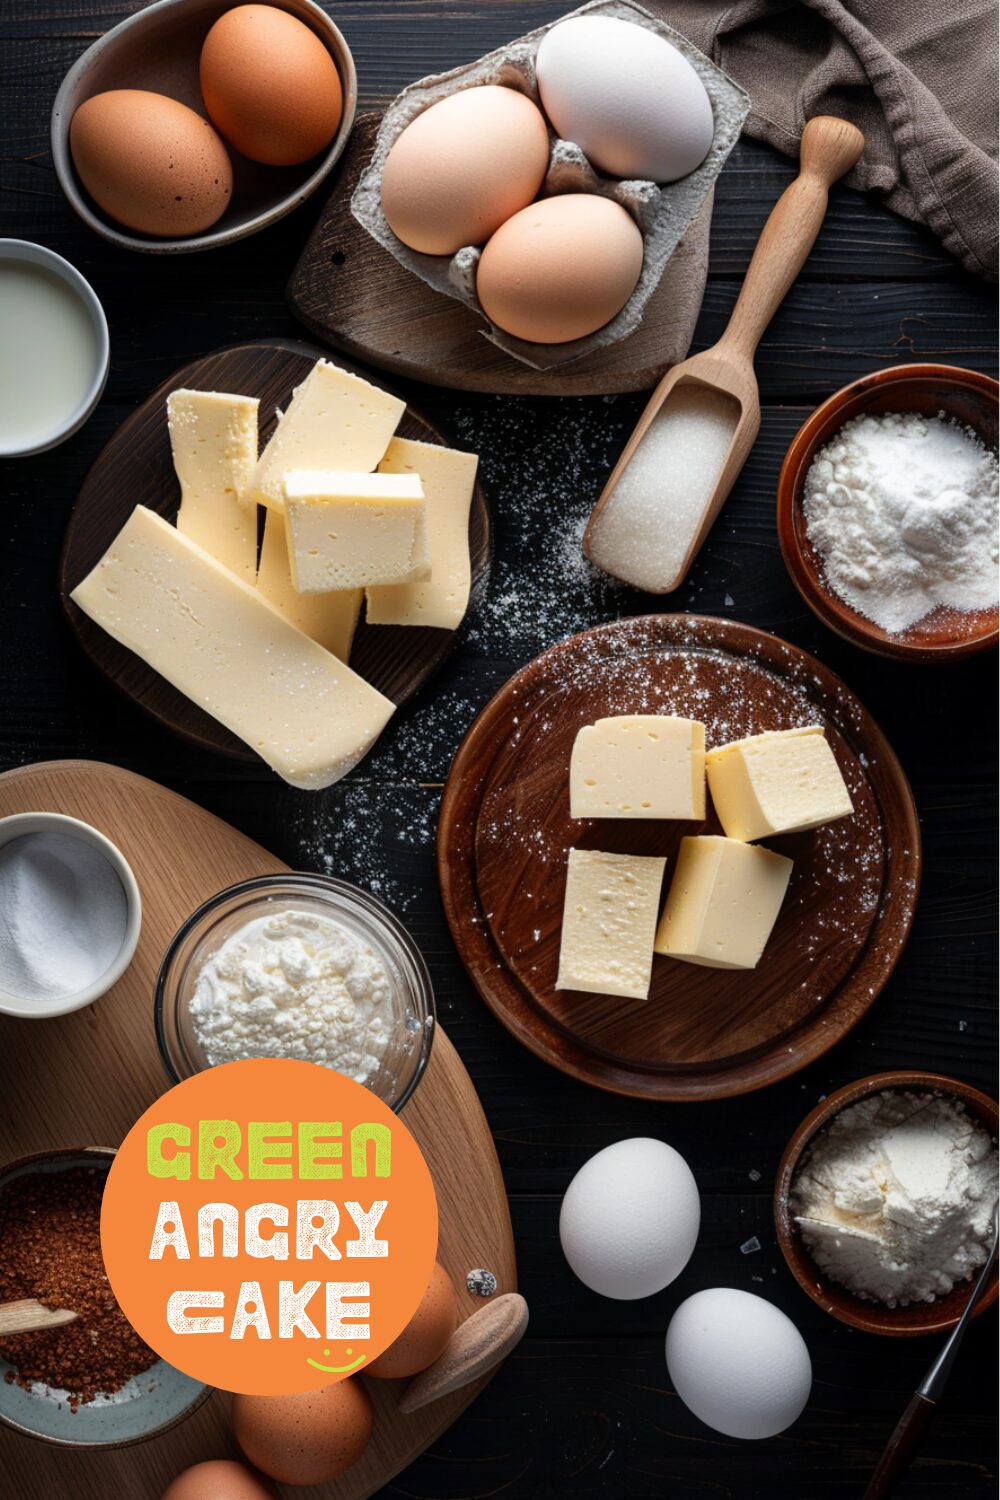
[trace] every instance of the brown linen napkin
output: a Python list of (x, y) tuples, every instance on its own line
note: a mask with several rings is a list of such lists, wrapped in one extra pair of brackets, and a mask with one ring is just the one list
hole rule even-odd
[(967, 269), (995, 281), (998, 273), (997, 79), (997, 17), (995, 0), (739, 0), (725, 5), (712, 0), (643, 0), (647, 8), (684, 34), (748, 91), (753, 102), (746, 132), (794, 156), (805, 120), (821, 112), (844, 116), (863, 129), (867, 146), (859, 164), (844, 180), (854, 188), (879, 190), (892, 210), (926, 225)]

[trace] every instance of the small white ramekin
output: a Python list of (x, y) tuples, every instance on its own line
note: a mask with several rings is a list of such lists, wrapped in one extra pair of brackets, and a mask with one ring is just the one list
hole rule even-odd
[(120, 851), (109, 839), (85, 822), (57, 813), (39, 812), (16, 814), (0, 819), (0, 847), (22, 836), (42, 832), (59, 832), (95, 847), (102, 853), (117, 875), (125, 893), (127, 909), (125, 933), (117, 958), (92, 984), (77, 992), (48, 999), (26, 999), (0, 989), (0, 1013), (27, 1019), (48, 1019), (82, 1009), (110, 990), (126, 970), (135, 953), (141, 929), (141, 899), (138, 886), (130, 866)]
[(99, 402), (107, 380), (110, 362), (110, 347), (108, 326), (102, 305), (90, 284), (70, 262), (42, 245), (18, 239), (0, 238), (0, 261), (13, 261), (42, 267), (61, 280), (74, 294), (87, 312), (95, 333), (95, 360), (91, 380), (86, 393), (75, 409), (40, 441), (24, 447), (0, 445), (0, 458), (28, 457), (51, 449), (70, 437), (88, 420)]

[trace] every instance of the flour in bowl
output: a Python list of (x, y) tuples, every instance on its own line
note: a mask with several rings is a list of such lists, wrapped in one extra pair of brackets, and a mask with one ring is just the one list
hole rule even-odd
[(940, 416), (889, 412), (852, 418), (816, 455), (805, 478), (803, 505), (807, 536), (821, 558), (828, 587), (853, 609), (893, 635), (902, 633), (940, 606), (964, 612), (994, 607), (998, 601), (998, 460), (969, 428)]
[(255, 1056), (299, 1059), (325, 1065), (362, 1083), (372, 1083), (389, 1046), (394, 1023), (392, 980), (385, 963), (376, 952), (330, 916), (288, 909), (249, 921), (231, 935), (201, 966), (190, 1003), (191, 1026), (210, 1066)]
[(998, 1149), (987, 1131), (959, 1103), (937, 1094), (888, 1091), (861, 1100), (841, 1111), (811, 1145), (792, 1184), (791, 1207), (804, 1240), (821, 1271), (861, 1298), (893, 1306), (932, 1301), (971, 1276), (988, 1258), (997, 1198)]

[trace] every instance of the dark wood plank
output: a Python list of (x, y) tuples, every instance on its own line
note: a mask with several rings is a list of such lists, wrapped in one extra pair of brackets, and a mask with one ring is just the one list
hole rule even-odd
[[(798, 1293), (777, 1255), (771, 1227), (770, 1182), (791, 1130), (824, 1093), (876, 1069), (933, 1066), (996, 1093), (995, 663), (982, 659), (935, 673), (878, 661), (834, 637), (801, 605), (777, 553), (773, 511), (778, 470), (788, 443), (813, 404), (847, 379), (921, 355), (996, 373), (995, 293), (956, 269), (926, 232), (883, 211), (876, 200), (839, 187), (809, 264), (762, 349), (763, 429), (739, 484), (684, 588), (662, 605), (746, 620), (813, 650), (857, 692), (902, 758), (921, 816), (926, 868), (913, 934), (890, 983), (857, 1029), (825, 1058), (759, 1096), (688, 1108), (614, 1099), (560, 1075), (518, 1046), (480, 1004), (454, 952), (437, 897), (432, 852), (441, 782), (470, 720), (518, 666), (566, 632), (651, 607), (643, 596), (607, 585), (578, 566), (578, 531), (640, 410), (642, 397), (551, 402), (419, 390), (419, 407), (455, 442), (483, 453), (483, 480), (497, 520), (497, 562), (490, 591), (429, 695), (405, 708), (359, 774), (317, 798), (278, 787), (268, 775), (184, 746), (154, 726), (85, 667), (56, 603), (55, 564), (70, 505), (89, 464), (126, 413), (182, 362), (230, 341), (297, 334), (282, 289), (321, 205), (321, 196), (275, 229), (218, 257), (186, 257), (168, 274), (150, 258), (120, 256), (82, 228), (56, 193), (47, 156), (48, 110), (62, 72), (95, 36), (139, 5), (139, 0), (0, 0), (0, 232), (48, 242), (93, 277), (112, 321), (113, 383), (92, 423), (56, 453), (1, 466), (0, 766), (73, 753), (117, 761), (186, 793), (300, 868), (330, 868), (380, 893), (398, 910), (428, 957), (445, 1026), (473, 1077), (491, 1124), (512, 1201), (523, 1286), (533, 1312), (530, 1334), (479, 1402), (387, 1493), (436, 1500), (502, 1493), (516, 1500), (708, 1500), (855, 1500), (933, 1350), (923, 1341), (874, 1340), (838, 1326)], [(599, 1147), (632, 1134), (662, 1135), (690, 1160), (703, 1196), (700, 1250), (680, 1281), (652, 1304), (603, 1303), (568, 1276), (556, 1235), (560, 1196), (573, 1172)], [(662, 1337), (675, 1300), (703, 1285), (739, 1285), (777, 1301), (803, 1328), (817, 1378), (808, 1413), (786, 1438), (743, 1446), (709, 1433), (684, 1411), (666, 1384)], [(364, 108), (381, 108), (406, 81), (466, 59), (567, 9), (567, 0), (345, 0), (329, 8), (355, 51)], [(996, 1494), (994, 1315), (974, 1329), (900, 1500), (987, 1500)], [(744, 140), (722, 175), (713, 221), (709, 291), (695, 346), (717, 337), (766, 214), (793, 172), (789, 161)], [(740, 1254), (753, 1235), (763, 1249)]]

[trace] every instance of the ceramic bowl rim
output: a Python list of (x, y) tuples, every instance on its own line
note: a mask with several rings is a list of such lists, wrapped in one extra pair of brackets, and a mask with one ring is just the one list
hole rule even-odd
[(50, 144), (57, 181), (67, 201), (81, 220), (105, 239), (125, 249), (152, 254), (183, 254), (219, 248), (253, 235), (279, 221), (309, 198), (331, 171), (347, 147), (357, 110), (357, 74), (353, 56), (343, 33), (315, 0), (298, 0), (312, 19), (308, 22), (296, 14), (325, 42), (337, 68), (343, 91), (343, 112), (335, 134), (310, 176), (277, 203), (257, 213), (245, 222), (221, 229), (211, 226), (201, 233), (178, 239), (157, 239), (133, 233), (96, 210), (78, 182), (69, 147), (70, 103), (85, 75), (100, 55), (120, 41), (123, 35), (147, 25), (150, 17), (174, 10), (193, 8), (202, 0), (154, 0), (112, 27), (83, 51), (63, 77), (54, 100), (50, 120)]
[[(27, 1426), (0, 1410), (0, 1424), (22, 1435), (54, 1447), (67, 1448), (82, 1452), (98, 1452), (133, 1447), (164, 1434), (190, 1417), (214, 1392), (214, 1387), (204, 1384), (187, 1406), (159, 1426), (129, 1438), (92, 1442), (80, 1441), (39, 1432)], [(13, 1175), (35, 1166), (64, 1159), (107, 1160), (109, 1170), (118, 1148), (98, 1146), (66, 1146), (29, 1153), (0, 1165), (0, 1190)]]
[(948, 638), (937, 642), (886, 638), (877, 626), (832, 594), (819, 577), (813, 563), (804, 556), (796, 522), (805, 474), (818, 448), (849, 419), (843, 410), (855, 399), (898, 383), (945, 383), (990, 397), (995, 403), (1000, 397), (1000, 383), (986, 374), (938, 362), (923, 362), (894, 366), (868, 374), (836, 390), (811, 412), (792, 438), (782, 463), (777, 487), (777, 529), (782, 556), (791, 579), (803, 600), (823, 624), (851, 643), (877, 655), (918, 664), (935, 664), (970, 656), (994, 647), (1000, 637), (998, 626), (975, 635)]
[(121, 947), (115, 961), (90, 985), (70, 995), (47, 1000), (26, 1001), (0, 989), (0, 1013), (22, 1020), (47, 1020), (82, 1010), (110, 991), (126, 971), (135, 955), (142, 929), (142, 899), (134, 873), (118, 846), (91, 824), (69, 815), (56, 812), (39, 811), (15, 813), (0, 819), (0, 848), (23, 834), (17, 831), (19, 826), (25, 835), (42, 829), (67, 830), (72, 836), (97, 848), (109, 862), (120, 880), (126, 896), (126, 925)]
[[(859, 1331), (902, 1338), (945, 1333), (957, 1325), (962, 1309), (935, 1322), (915, 1324), (907, 1319), (934, 1306), (933, 1302), (892, 1308), (863, 1300), (823, 1275), (792, 1225), (789, 1209), (789, 1191), (806, 1147), (847, 1106), (879, 1093), (903, 1089), (919, 1092), (938, 1092), (965, 1104), (971, 1114), (988, 1127), (995, 1138), (998, 1133), (998, 1104), (985, 1093), (964, 1081), (921, 1069), (900, 1069), (869, 1075), (831, 1092), (810, 1111), (793, 1132), (778, 1164), (773, 1195), (773, 1213), (776, 1235), (784, 1260), (800, 1288), (825, 1312)], [(995, 1266), (986, 1288), (972, 1315), (977, 1317), (998, 1299), (998, 1272)], [(976, 1275), (962, 1285), (970, 1291), (976, 1282)]]
[(93, 375), (86, 392), (77, 406), (61, 425), (53, 428), (42, 440), (27, 447), (6, 447), (0, 444), (0, 458), (22, 458), (37, 455), (55, 448), (77, 432), (91, 416), (99, 403), (107, 381), (110, 367), (110, 340), (107, 319), (101, 302), (91, 284), (71, 262), (40, 243), (15, 237), (0, 237), (0, 261), (40, 266), (48, 270), (72, 290), (87, 312), (96, 335), (97, 349)]

